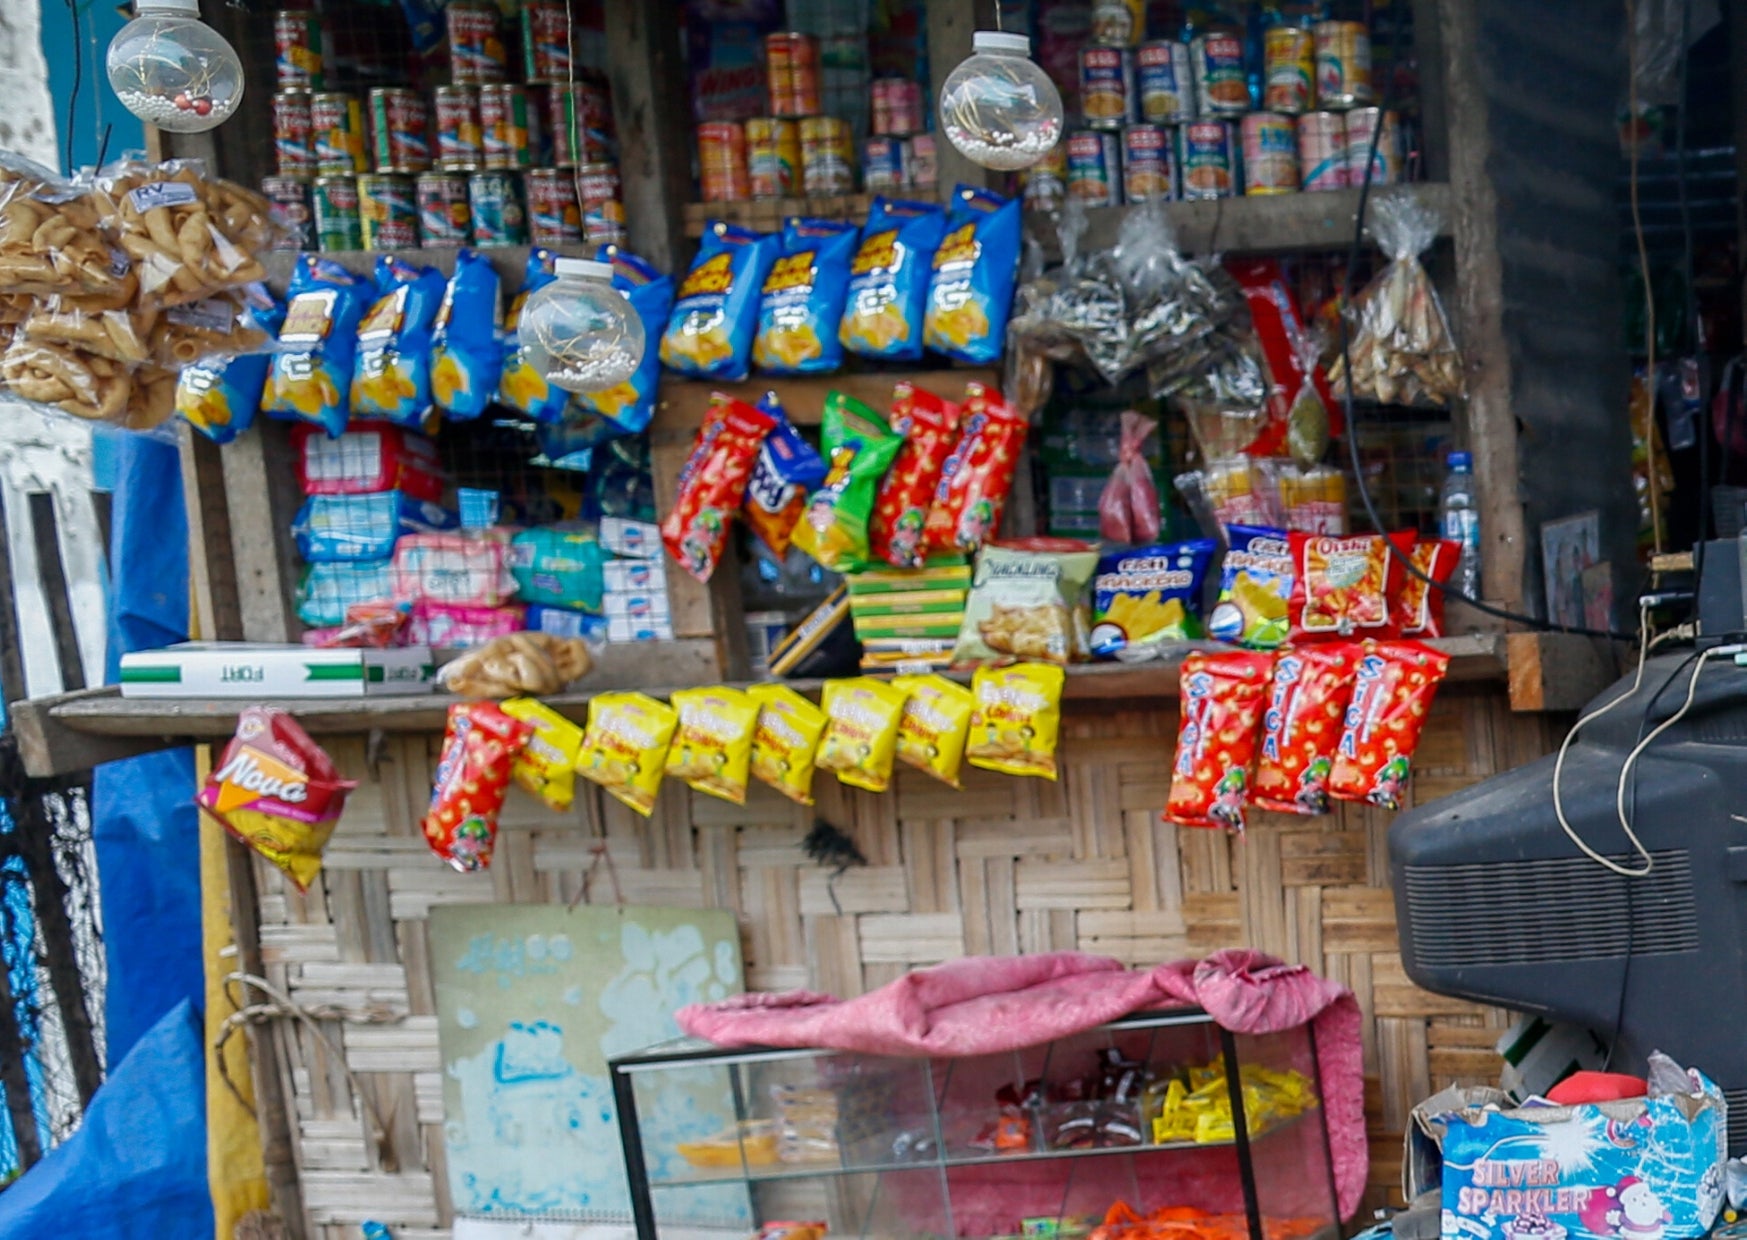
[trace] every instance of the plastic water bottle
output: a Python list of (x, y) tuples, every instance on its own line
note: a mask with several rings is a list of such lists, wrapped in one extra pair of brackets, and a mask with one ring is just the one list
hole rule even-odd
[(1441, 490), (1441, 519), (1444, 538), (1458, 543), (1462, 548), (1459, 562), (1449, 582), (1450, 586), (1469, 598), (1478, 598), (1481, 585), (1481, 538), (1480, 517), (1476, 502), (1471, 453), (1464, 451), (1452, 451), (1447, 457), (1447, 471)]

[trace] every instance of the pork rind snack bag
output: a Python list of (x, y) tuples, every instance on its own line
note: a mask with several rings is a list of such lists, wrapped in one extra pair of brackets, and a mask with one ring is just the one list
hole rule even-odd
[(954, 664), (975, 664), (1022, 658), (1064, 665), (1088, 657), (1089, 612), (1087, 588), (1098, 566), (1098, 553), (1094, 545), (1068, 539), (1034, 538), (987, 544), (978, 555), (953, 660)]

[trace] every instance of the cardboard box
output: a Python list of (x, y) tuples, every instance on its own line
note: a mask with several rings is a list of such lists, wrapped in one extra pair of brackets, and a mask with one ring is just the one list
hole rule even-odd
[(435, 663), (429, 647), (378, 649), (321, 649), (296, 645), (260, 645), (241, 643), (185, 643), (158, 650), (122, 655), (119, 682), (123, 698), (238, 698), (256, 700), (279, 698), (350, 698), (431, 693), (434, 688)]

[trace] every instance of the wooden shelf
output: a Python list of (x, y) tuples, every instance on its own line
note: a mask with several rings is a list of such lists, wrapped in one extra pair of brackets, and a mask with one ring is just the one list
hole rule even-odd
[[(238, 713), (251, 699), (125, 699), (112, 687), (14, 703), (9, 709), (28, 775), (45, 776), (85, 769), (94, 763), (191, 742), (222, 740), (233, 734)], [(584, 723), (589, 702), (596, 693), (634, 687), (660, 697), (675, 689), (709, 682), (709, 642), (679, 642), (611, 647), (584, 689), (541, 699), (566, 717)], [(452, 697), (440, 694), (401, 697), (278, 700), (267, 703), (291, 713), (313, 735), (441, 732)], [(1195, 649), (1223, 649), (1215, 643), (1195, 642), (1172, 647), (1167, 658), (1144, 664), (1098, 663), (1069, 667), (1063, 700), (1104, 711), (1111, 702), (1170, 699), (1177, 695), (1181, 657)], [(1454, 681), (1500, 680), (1505, 673), (1505, 638), (1497, 633), (1436, 640), (1433, 644), (1453, 656), (1448, 678)], [(788, 685), (816, 699), (822, 680), (791, 680)], [(968, 684), (970, 671), (946, 673), (954, 679)]]

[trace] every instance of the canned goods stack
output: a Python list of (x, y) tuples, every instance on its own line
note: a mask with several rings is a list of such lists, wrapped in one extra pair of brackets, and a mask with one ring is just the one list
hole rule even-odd
[(278, 87), (273, 106), (277, 175), (264, 180), (263, 189), (295, 248), (328, 251), (527, 244), (566, 245), (624, 241), (625, 221), (613, 151), (610, 100), (603, 77), (575, 65), (564, 0), (523, 0), (516, 23), (507, 28), (495, 2), (456, 0), (443, 13), (449, 81), (427, 95), (404, 86), (375, 87), (363, 94), (324, 90), (321, 26), (314, 12), (282, 10), (274, 17)]
[(1398, 115), (1372, 106), (1370, 39), (1365, 23), (1338, 21), (1271, 25), (1253, 49), (1236, 30), (1204, 29), (1186, 40), (1146, 38), (1144, 0), (1093, 0), (1090, 42), (1079, 51), (1080, 129), (1072, 130), (1056, 153), (1020, 175), (1027, 206), (1051, 208), (1068, 195), (1095, 206), (1162, 198), (1192, 200), (1342, 188), (1360, 183), (1373, 132), (1383, 128), (1371, 182), (1386, 185), (1403, 179), (1403, 146)]

